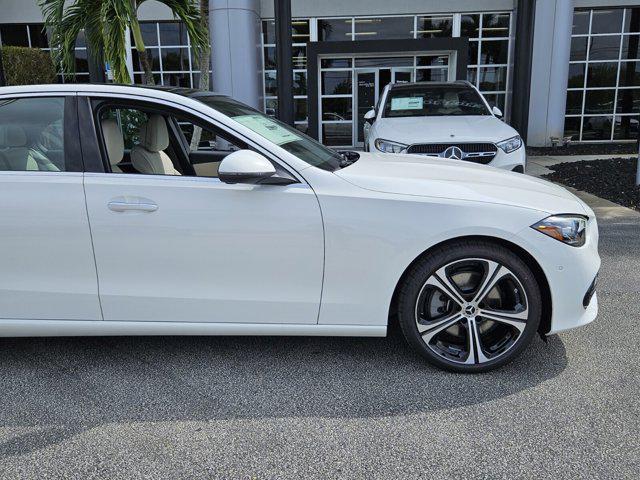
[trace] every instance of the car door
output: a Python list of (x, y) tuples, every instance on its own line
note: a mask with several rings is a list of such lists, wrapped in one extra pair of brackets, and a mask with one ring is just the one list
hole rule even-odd
[[(226, 184), (214, 177), (195, 176), (195, 168), (182, 165), (182, 175), (96, 172), (85, 174), (86, 198), (94, 241), (101, 302), (105, 320), (114, 321), (210, 322), (308, 324), (317, 323), (322, 282), (324, 246), (322, 222), (318, 202), (310, 187), (301, 181), (288, 185), (262, 185)], [(94, 99), (92, 113), (96, 126), (101, 125), (105, 105)], [(174, 137), (164, 152), (175, 164), (180, 142)], [(126, 122), (122, 125), (125, 137), (137, 128)], [(200, 152), (192, 156), (201, 164), (207, 163)], [(135, 167), (137, 145), (129, 154)], [(131, 139), (124, 138), (125, 150), (129, 148)], [(105, 167), (118, 160), (119, 156), (104, 163)], [(161, 111), (167, 105), (150, 105)], [(183, 161), (189, 153), (184, 151)]]
[(51, 96), (20, 96), (0, 95), (0, 211), (0, 272), (0, 319), (62, 320), (101, 320), (97, 286), (97, 279), (84, 195), (82, 165), (77, 126), (75, 95), (52, 94)]

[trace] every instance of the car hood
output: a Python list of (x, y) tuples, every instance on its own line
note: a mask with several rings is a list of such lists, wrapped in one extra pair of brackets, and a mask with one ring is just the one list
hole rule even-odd
[(381, 118), (375, 122), (375, 137), (381, 138), (406, 144), (423, 143), (464, 142), (499, 142), (517, 135), (514, 129), (494, 116), (443, 116), (421, 117), (387, 118)]
[(565, 213), (589, 214), (582, 201), (565, 189), (552, 183), (526, 175), (502, 170), (487, 166), (435, 157), (406, 155), (367, 153), (361, 152), (360, 159), (348, 167), (336, 171), (335, 174), (354, 185), (364, 189), (385, 193), (450, 199), (508, 205), (542, 211), (550, 214)]

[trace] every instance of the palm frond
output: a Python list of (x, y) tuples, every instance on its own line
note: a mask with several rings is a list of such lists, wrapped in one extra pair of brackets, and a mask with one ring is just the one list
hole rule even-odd
[(114, 81), (118, 83), (131, 83), (131, 78), (126, 63), (127, 54), (126, 51), (126, 42), (127, 26), (129, 25), (131, 18), (135, 16), (135, 12), (129, 0), (110, 0), (102, 2), (100, 14), (103, 20), (103, 32), (104, 54), (105, 59), (109, 62), (113, 73)]

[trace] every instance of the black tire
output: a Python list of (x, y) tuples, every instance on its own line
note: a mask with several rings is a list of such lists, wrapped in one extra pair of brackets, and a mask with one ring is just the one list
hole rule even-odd
[[(490, 241), (463, 240), (443, 245), (417, 261), (403, 278), (398, 295), (398, 319), (404, 336), (409, 344), (433, 365), (446, 370), (464, 373), (474, 373), (485, 372), (499, 367), (514, 359), (528, 346), (538, 330), (542, 307), (540, 288), (534, 275), (527, 265), (513, 251)], [(465, 278), (467, 286), (473, 284), (470, 278), (478, 278), (477, 294), (470, 289), (458, 289), (459, 278)], [(498, 305), (514, 305), (508, 309), (493, 309), (489, 304)], [(457, 323), (443, 321), (461, 315), (465, 315)], [(484, 340), (496, 343), (491, 345), (493, 352), (485, 349)], [(439, 321), (430, 312), (444, 310)], [(508, 349), (502, 335), (510, 341)], [(434, 310), (433, 303), (444, 306)], [(494, 286), (490, 287), (493, 278), (498, 278)], [(470, 298), (477, 311), (466, 301)], [(468, 350), (464, 358), (464, 344)], [(448, 283), (439, 282), (443, 277)], [(507, 349), (499, 354), (499, 348)], [(443, 329), (445, 323), (452, 325)], [(447, 286), (458, 290), (453, 292)], [(441, 333), (433, 334), (436, 329)]]

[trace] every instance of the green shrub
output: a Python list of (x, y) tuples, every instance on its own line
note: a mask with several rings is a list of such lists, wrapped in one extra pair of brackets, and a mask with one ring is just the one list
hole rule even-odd
[(52, 59), (48, 53), (36, 48), (6, 46), (1, 48), (5, 80), (7, 85), (24, 85), (56, 83), (56, 71)]

